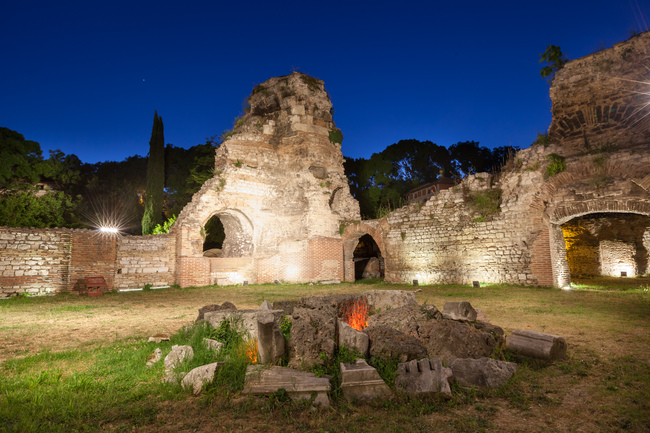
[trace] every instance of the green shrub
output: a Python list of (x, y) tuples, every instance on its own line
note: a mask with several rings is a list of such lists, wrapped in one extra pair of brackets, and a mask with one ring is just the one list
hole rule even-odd
[(465, 191), (464, 194), (465, 201), (469, 204), (470, 208), (478, 215), (474, 221), (477, 222), (481, 222), (490, 221), (496, 213), (500, 213), (500, 207), (502, 196), (502, 190), (498, 188), (493, 188), (474, 192)]
[(174, 215), (171, 217), (161, 225), (157, 224), (153, 229), (152, 234), (163, 234), (168, 233), (172, 226), (175, 222), (178, 216)]
[(340, 129), (333, 127), (329, 132), (329, 141), (333, 143), (337, 143), (341, 144), (343, 139), (343, 135)]
[(548, 161), (549, 159), (549, 164), (546, 169), (546, 178), (551, 177), (561, 172), (565, 171), (566, 167), (565, 166), (565, 158), (559, 155), (552, 153), (547, 156)]
[(541, 132), (537, 131), (537, 137), (535, 141), (536, 144), (540, 144), (546, 146), (550, 143), (550, 139), (547, 132)]

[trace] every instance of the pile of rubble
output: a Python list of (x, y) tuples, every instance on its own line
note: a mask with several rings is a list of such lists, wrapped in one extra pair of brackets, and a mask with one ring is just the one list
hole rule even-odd
[[(249, 339), (258, 341), (258, 363), (248, 366), (244, 393), (267, 396), (283, 388), (294, 399), (310, 398), (315, 394), (315, 403), (329, 405), (330, 377), (319, 377), (305, 371), (334, 359), (336, 351), (343, 346), (362, 355), (355, 363), (340, 363), (341, 391), (346, 398), (360, 400), (391, 397), (393, 391), (363, 357), (390, 358), (400, 360), (393, 389), (410, 395), (429, 394), (451, 395), (450, 385), (455, 382), (464, 387), (501, 387), (512, 377), (516, 370), (517, 364), (489, 358), (503, 344), (507, 350), (527, 356), (549, 360), (562, 359), (566, 354), (566, 343), (561, 337), (530, 331), (514, 331), (505, 338), (503, 329), (490, 323), (480, 310), (474, 309), (469, 302), (446, 302), (441, 313), (434, 305), (418, 305), (413, 291), (378, 290), (357, 294), (307, 297), (295, 301), (265, 302), (256, 310), (238, 310), (230, 303), (206, 306), (199, 310), (197, 322), (206, 321), (216, 328), (225, 320), (238, 324)], [(212, 381), (217, 370), (223, 363), (214, 363), (196, 368), (186, 375), (174, 373), (175, 367), (193, 354), (191, 346), (175, 346), (165, 360), (168, 381), (181, 380), (183, 387), (192, 389), (195, 394), (201, 392), (203, 384)], [(285, 338), (279, 325), (288, 319), (291, 323), (290, 338)], [(218, 352), (221, 343), (209, 340), (205, 343)], [(288, 367), (277, 366), (282, 360)]]

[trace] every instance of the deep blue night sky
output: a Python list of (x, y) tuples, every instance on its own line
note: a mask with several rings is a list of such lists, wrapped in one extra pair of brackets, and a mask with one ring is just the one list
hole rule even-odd
[(335, 121), (344, 134), (343, 154), (352, 157), (367, 157), (402, 139), (415, 138), (446, 146), (471, 139), (487, 147), (510, 145), (528, 147), (539, 131), (546, 131), (551, 121), (547, 81), (540, 76), (539, 54), (550, 44), (558, 45), (571, 60), (627, 39), (632, 31), (645, 31), (650, 20), (650, 0), (530, 1), (387, 2), (383, 1), (312, 2), (78, 1), (53, 1), (5, 0), (0, 10), (0, 44), (4, 63), (0, 69), (0, 124), (40, 143), (46, 158), (51, 148), (75, 154), (84, 162), (119, 160), (134, 154), (147, 155), (154, 110), (164, 118), (166, 142), (188, 148), (231, 128), (253, 86), (269, 78), (298, 70), (324, 80), (335, 106)]

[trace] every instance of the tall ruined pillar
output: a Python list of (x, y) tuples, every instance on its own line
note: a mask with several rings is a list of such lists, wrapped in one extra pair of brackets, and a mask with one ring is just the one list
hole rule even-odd
[[(295, 72), (287, 76), (272, 78), (254, 88), (248, 100), (250, 107), (216, 151), (214, 177), (206, 182), (179, 216), (176, 229), (178, 238), (179, 284), (232, 284), (244, 281), (263, 282), (278, 280), (301, 282), (329, 279), (343, 279), (343, 251), (339, 231), (342, 221), (360, 220), (358, 202), (351, 196), (344, 172), (341, 145), (342, 134), (335, 126), (331, 114), (332, 104), (321, 80)], [(221, 259), (202, 258), (202, 228), (214, 214), (220, 218), (226, 233)]]

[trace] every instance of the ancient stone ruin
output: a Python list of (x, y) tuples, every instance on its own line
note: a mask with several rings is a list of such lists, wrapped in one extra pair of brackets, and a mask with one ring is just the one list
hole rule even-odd
[[(205, 321), (217, 330), (225, 322), (256, 344), (259, 356), (248, 365), (243, 394), (271, 395), (283, 390), (294, 400), (309, 399), (314, 403), (327, 406), (332, 385), (340, 386), (343, 397), (353, 401), (392, 398), (395, 392), (413, 396), (428, 395), (451, 396), (451, 384), (456, 383), (463, 387), (501, 388), (514, 374), (518, 365), (492, 357), (503, 350), (524, 356), (552, 362), (566, 357), (567, 344), (562, 337), (525, 330), (514, 331), (506, 337), (502, 328), (486, 321), (476, 320), (477, 312), (469, 302), (447, 302), (441, 312), (433, 305), (419, 305), (411, 291), (379, 290), (358, 294), (308, 297), (293, 301), (280, 301), (272, 305), (265, 301), (258, 310), (238, 310), (231, 304), (205, 306), (199, 310), (198, 326)], [(204, 384), (213, 382), (217, 370), (230, 361), (215, 362), (200, 366), (187, 373), (177, 371), (182, 361), (193, 356), (193, 347), (175, 345), (165, 359), (165, 382), (179, 382), (195, 394), (200, 393)], [(329, 376), (317, 377), (310, 370), (317, 366), (331, 363), (337, 353), (344, 350), (355, 352), (356, 361), (340, 363), (340, 383), (332, 383)], [(400, 360), (394, 383), (387, 383), (365, 359)], [(280, 321), (289, 321), (291, 326), (288, 338), (279, 331)]]
[[(650, 272), (650, 108), (647, 104), (650, 56), (650, 33), (643, 33), (603, 51), (570, 62), (557, 73), (550, 90), (553, 118), (547, 139), (515, 154), (498, 174), (477, 173), (448, 189), (436, 191), (425, 200), (402, 207), (380, 220), (360, 221), (358, 203), (351, 197), (342, 166), (341, 135), (330, 114), (332, 106), (322, 81), (299, 73), (273, 78), (255, 87), (249, 99), (250, 108), (215, 154), (215, 176), (206, 182), (180, 215), (170, 234), (149, 236), (101, 236), (90, 230), (0, 228), (0, 296), (80, 290), (85, 276), (103, 275), (112, 290), (146, 286), (233, 284), (280, 282), (353, 281), (363, 273), (355, 271), (355, 250), (359, 244), (370, 245), (372, 264), (366, 276), (383, 275), (388, 282), (451, 283), (491, 282), (566, 287), (572, 276), (604, 274), (629, 277)], [(205, 225), (212, 218), (220, 218), (226, 237), (217, 257), (204, 257)], [(593, 264), (586, 270), (571, 264), (586, 257)], [(622, 233), (630, 218), (634, 218), (634, 232)]]

